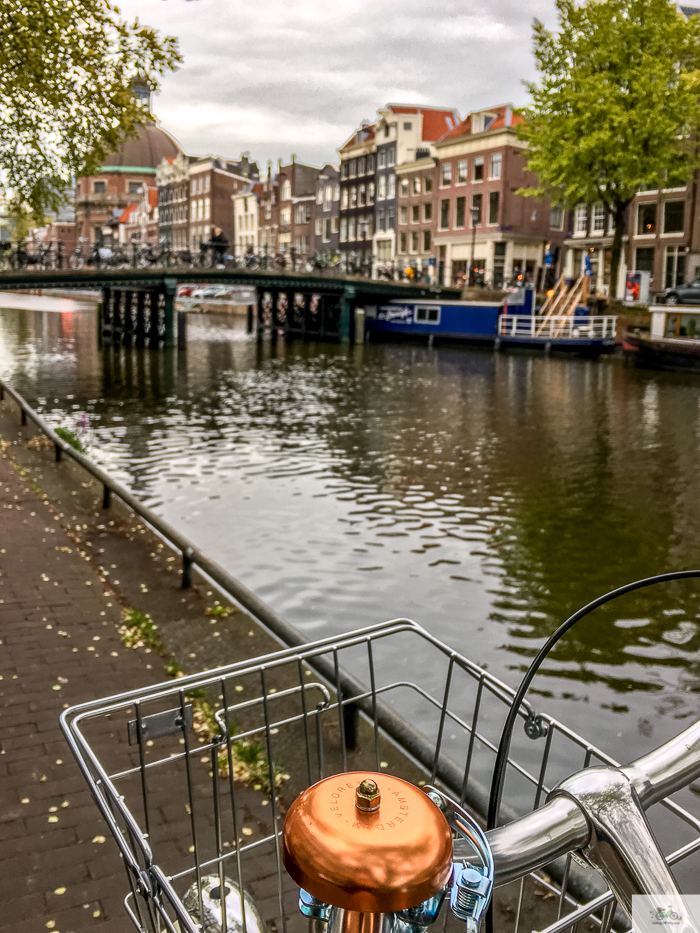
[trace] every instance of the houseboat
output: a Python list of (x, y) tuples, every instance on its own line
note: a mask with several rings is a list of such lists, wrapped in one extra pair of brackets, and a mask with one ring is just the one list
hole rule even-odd
[(651, 305), (651, 330), (646, 332), (633, 328), (626, 330), (623, 339), (623, 351), (641, 365), (674, 368), (700, 369), (700, 309), (696, 306), (686, 306), (676, 304), (668, 306)]
[(534, 304), (534, 290), (528, 287), (510, 294), (505, 301), (492, 302), (427, 300), (414, 302), (395, 300), (365, 310), (368, 339), (414, 338), (427, 339), (430, 346), (436, 341), (462, 341), (490, 344), (499, 347), (533, 347), (547, 350), (560, 349), (599, 353), (613, 350), (615, 340), (616, 316), (590, 316), (588, 307), (578, 305), (565, 314), (538, 314)]

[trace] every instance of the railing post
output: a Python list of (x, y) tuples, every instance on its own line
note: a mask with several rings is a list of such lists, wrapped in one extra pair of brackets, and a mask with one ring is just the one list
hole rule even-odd
[(342, 707), (343, 719), (344, 745), (346, 749), (351, 750), (357, 748), (359, 719), (359, 711), (356, 703), (347, 703)]
[(188, 548), (182, 552), (182, 581), (181, 585), (183, 589), (187, 589), (191, 587), (192, 583), (192, 552), (191, 548)]
[(25, 409), (21, 406), (21, 424), (26, 426), (27, 422), (27, 417)]
[(62, 457), (62, 450), (60, 446), (61, 445), (55, 444), (55, 460), (56, 462), (60, 462)]
[(111, 490), (108, 485), (104, 484), (103, 487), (103, 497), (102, 508), (105, 509), (109, 508), (111, 504)]
[(4, 387), (1, 383), (0, 385), (0, 401), (3, 401), (4, 399)]

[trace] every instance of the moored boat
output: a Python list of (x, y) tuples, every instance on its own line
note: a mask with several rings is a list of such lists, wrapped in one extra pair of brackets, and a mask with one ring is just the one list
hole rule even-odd
[(641, 365), (660, 367), (693, 369), (700, 370), (700, 307), (677, 305), (657, 305), (650, 308), (652, 319), (650, 332), (645, 332), (635, 328), (626, 330), (623, 339), (623, 351)]

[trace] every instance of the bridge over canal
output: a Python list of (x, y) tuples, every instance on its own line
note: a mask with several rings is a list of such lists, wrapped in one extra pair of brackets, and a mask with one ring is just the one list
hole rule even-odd
[(76, 271), (50, 270), (0, 273), (0, 290), (52, 289), (97, 290), (102, 292), (100, 334), (104, 340), (156, 346), (185, 345), (186, 312), (175, 313), (175, 300), (179, 286), (185, 284), (216, 284), (254, 288), (257, 293), (257, 318), (258, 334), (273, 330), (294, 337), (350, 341), (354, 338), (355, 309), (393, 299), (412, 301), (430, 299), (459, 299), (459, 289), (369, 279), (355, 276), (341, 277), (303, 273), (220, 269), (175, 269), (161, 270), (90, 270)]

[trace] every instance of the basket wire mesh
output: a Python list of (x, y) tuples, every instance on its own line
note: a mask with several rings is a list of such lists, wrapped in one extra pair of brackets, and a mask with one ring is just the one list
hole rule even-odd
[[(356, 770), (386, 771), (420, 785), (436, 784), (480, 818), (484, 813), (498, 740), (514, 691), (409, 620), (398, 620), (320, 641), (65, 710), (61, 724), (101, 813), (118, 845), (126, 867), (125, 908), (140, 933), (200, 933), (204, 912), (202, 884), (215, 875), (224, 891), (227, 879), (236, 885), (243, 933), (249, 933), (243, 892), (253, 899), (270, 933), (301, 933), (310, 923), (298, 912), (298, 889), (282, 868), (280, 836), (286, 809), (301, 791), (325, 776)], [(613, 897), (597, 873), (583, 867), (570, 855), (519, 881), (495, 889), (495, 929), (549, 933), (589, 929), (607, 933), (619, 917)], [(520, 712), (524, 726), (512, 743), (500, 821), (506, 822), (543, 804), (550, 789), (572, 772), (591, 766), (619, 763), (558, 721), (524, 703)], [(661, 819), (651, 819), (670, 864), (678, 865), (700, 850), (700, 822), (675, 801), (666, 800), (651, 810), (662, 810)], [(458, 930), (460, 923), (445, 909), (435, 927)], [(224, 912), (221, 923), (222, 933), (233, 933)]]

